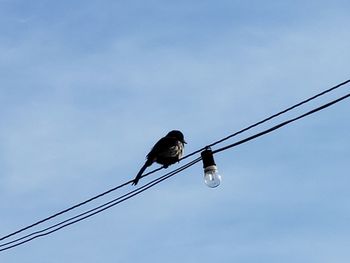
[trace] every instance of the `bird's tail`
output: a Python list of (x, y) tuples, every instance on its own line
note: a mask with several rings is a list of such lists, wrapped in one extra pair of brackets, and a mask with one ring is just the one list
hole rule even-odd
[(135, 185), (135, 187), (142, 176), (143, 172), (147, 169), (146, 168), (152, 164), (152, 161), (151, 160), (147, 160), (144, 165), (143, 165), (133, 181), (132, 185)]

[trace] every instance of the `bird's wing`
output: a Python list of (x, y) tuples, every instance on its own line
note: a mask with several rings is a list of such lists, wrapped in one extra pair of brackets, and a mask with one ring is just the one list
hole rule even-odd
[(170, 137), (163, 137), (157, 142), (147, 156), (147, 159), (152, 159), (158, 156), (160, 156), (168, 154), (174, 149), (178, 146), (178, 141), (176, 138)]

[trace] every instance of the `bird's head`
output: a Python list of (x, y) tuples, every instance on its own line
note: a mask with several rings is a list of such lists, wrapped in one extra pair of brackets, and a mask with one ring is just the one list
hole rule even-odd
[(173, 137), (177, 139), (183, 143), (186, 144), (188, 143), (184, 140), (184, 136), (182, 132), (178, 130), (173, 130), (169, 132), (166, 136), (167, 137)]

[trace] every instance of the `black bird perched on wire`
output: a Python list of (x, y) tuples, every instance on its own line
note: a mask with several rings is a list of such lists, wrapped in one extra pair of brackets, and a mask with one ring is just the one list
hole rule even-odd
[(150, 166), (155, 162), (161, 164), (165, 168), (174, 163), (178, 162), (183, 155), (184, 151), (184, 145), (187, 142), (184, 140), (184, 136), (181, 131), (175, 130), (171, 130), (166, 136), (162, 138), (156, 143), (148, 154), (146, 158), (147, 159), (145, 163), (140, 170), (133, 181), (132, 185), (137, 185), (137, 184), (146, 168)]

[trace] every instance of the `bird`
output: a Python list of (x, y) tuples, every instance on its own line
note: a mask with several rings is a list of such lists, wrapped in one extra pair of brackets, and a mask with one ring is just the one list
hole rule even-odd
[(132, 185), (136, 186), (142, 176), (143, 172), (150, 166), (155, 162), (162, 165), (165, 168), (179, 161), (184, 153), (184, 144), (188, 144), (185, 140), (182, 132), (178, 130), (172, 130), (158, 141), (147, 155), (145, 164), (142, 166), (132, 183)]

